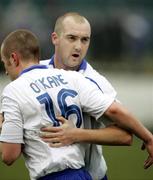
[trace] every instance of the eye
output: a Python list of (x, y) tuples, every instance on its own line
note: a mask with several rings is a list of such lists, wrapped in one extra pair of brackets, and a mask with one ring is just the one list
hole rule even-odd
[(76, 39), (76, 37), (71, 35), (69, 37), (68, 35), (68, 40), (73, 41), (77, 40)]
[(88, 43), (89, 42), (89, 38), (87, 37), (85, 37), (80, 40), (84, 43)]

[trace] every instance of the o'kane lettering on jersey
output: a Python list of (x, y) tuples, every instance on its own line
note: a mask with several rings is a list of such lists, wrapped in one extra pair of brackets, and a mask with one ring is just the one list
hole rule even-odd
[(39, 93), (41, 92), (41, 88), (39, 87), (44, 87), (42, 88), (47, 89), (57, 87), (61, 85), (62, 84), (67, 84), (69, 83), (65, 81), (62, 77), (62, 75), (58, 75), (54, 76), (51, 76), (43, 77), (40, 79), (38, 79), (34, 82), (30, 83), (30, 86), (35, 93)]

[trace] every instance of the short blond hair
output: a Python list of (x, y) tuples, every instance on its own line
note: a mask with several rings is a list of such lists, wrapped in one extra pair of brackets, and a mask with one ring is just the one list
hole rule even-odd
[(1, 50), (4, 56), (8, 59), (10, 57), (11, 53), (15, 52), (19, 52), (23, 59), (36, 59), (38, 60), (40, 55), (40, 51), (38, 38), (30, 31), (25, 29), (21, 29), (14, 31), (9, 34), (3, 41), (2, 43)]

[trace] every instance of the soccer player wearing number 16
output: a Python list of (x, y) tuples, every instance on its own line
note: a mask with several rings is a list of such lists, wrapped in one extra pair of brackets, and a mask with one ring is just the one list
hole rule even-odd
[(36, 37), (30, 32), (26, 30), (18, 30), (8, 35), (4, 40), (1, 47), (1, 55), (6, 71), (13, 82), (12, 82), (6, 86), (2, 94), (2, 112), (4, 115), (4, 120), (0, 139), (2, 147), (2, 159), (7, 165), (11, 165), (20, 155), (22, 151), (30, 174), (31, 180), (59, 180), (64, 179), (79, 180), (84, 179), (88, 180), (92, 179), (89, 173), (84, 168), (84, 150), (83, 145), (77, 143), (69, 146), (56, 148), (50, 147), (48, 143), (43, 142), (39, 135), (39, 131), (41, 127), (49, 125), (54, 126), (58, 126), (59, 122), (56, 118), (57, 114), (62, 114), (64, 116), (78, 128), (83, 128), (82, 110), (97, 119), (104, 114), (121, 126), (128, 129), (144, 141), (149, 157), (146, 162), (146, 167), (150, 167), (153, 162), (153, 136), (145, 127), (131, 115), (119, 104), (113, 101), (115, 100), (103, 94), (98, 88), (87, 80), (80, 74), (76, 72), (69, 72), (62, 70), (54, 69), (52, 70), (43, 65), (39, 65), (39, 45)]

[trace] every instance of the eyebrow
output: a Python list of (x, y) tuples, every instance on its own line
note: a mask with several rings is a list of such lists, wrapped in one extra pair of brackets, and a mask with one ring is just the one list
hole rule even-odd
[[(79, 37), (79, 36), (72, 34), (66, 34), (67, 37), (71, 37), (71, 36), (75, 37)], [(80, 37), (83, 38), (90, 39), (90, 37), (88, 36), (82, 36), (84, 37)]]

